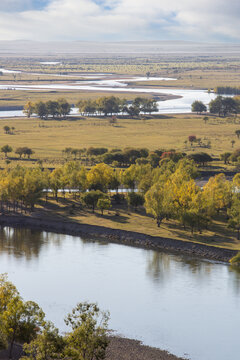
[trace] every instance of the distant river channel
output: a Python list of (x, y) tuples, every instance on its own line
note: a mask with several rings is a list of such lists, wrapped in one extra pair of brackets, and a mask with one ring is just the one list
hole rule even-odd
[[(77, 81), (73, 83), (63, 84), (59, 83), (28, 85), (8, 84), (1, 84), (0, 89), (9, 90), (36, 91), (53, 90), (62, 90), (69, 91), (73, 90), (86, 91), (108, 92), (117, 93), (122, 92), (147, 93), (151, 93), (156, 96), (167, 95), (173, 95), (181, 98), (171, 99), (163, 101), (158, 101), (158, 114), (191, 113), (191, 104), (196, 100), (202, 101), (204, 104), (208, 105), (211, 100), (216, 98), (216, 94), (212, 93), (209, 93), (205, 90), (178, 89), (174, 88), (160, 87), (148, 88), (139, 86), (131, 85), (131, 82), (165, 81), (172, 84), (176, 79), (172, 78), (154, 77), (123, 77), (115, 79), (113, 78), (113, 74), (105, 75), (107, 74), (96, 74), (96, 78), (94, 80), (94, 74), (89, 75), (85, 74), (80, 74), (77, 76), (81, 77), (81, 81)], [(0, 117), (8, 117), (23, 116), (23, 112), (20, 110), (10, 110), (8, 111), (0, 111)], [(9, 70), (0, 69), (0, 71), (9, 73)], [(73, 109), (72, 113), (76, 115), (76, 109)], [(66, 76), (58, 74), (54, 76)], [(34, 74), (38, 76), (42, 74)]]
[(65, 331), (63, 318), (78, 302), (87, 300), (98, 303), (102, 309), (110, 310), (111, 315), (110, 328), (127, 337), (142, 340), (145, 344), (165, 349), (174, 354), (195, 360), (219, 360), (238, 359), (239, 353), (240, 293), (240, 273), (234, 271), (227, 265), (198, 259), (191, 257), (166, 253), (97, 241), (86, 240), (79, 237), (22, 229), (5, 228), (0, 229), (0, 273), (8, 273), (10, 279), (17, 287), (25, 299), (30, 299), (39, 303), (46, 313), (47, 318), (53, 321), (61, 330)]

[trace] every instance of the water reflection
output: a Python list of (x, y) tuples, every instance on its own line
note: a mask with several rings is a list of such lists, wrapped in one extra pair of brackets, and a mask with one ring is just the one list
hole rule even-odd
[[(168, 253), (162, 252), (153, 251), (148, 254), (147, 259), (147, 273), (149, 277), (151, 277), (154, 282), (158, 283), (162, 283), (168, 279), (170, 275), (172, 276), (178, 266), (181, 270), (181, 272), (185, 271), (185, 272), (193, 275), (198, 277), (198, 280), (204, 279), (206, 276), (210, 275), (215, 263), (210, 261), (203, 261), (197, 258), (190, 257), (183, 255), (172, 255)], [(240, 278), (240, 271), (239, 273), (239, 280)]]
[(101, 308), (110, 310), (111, 316), (110, 327), (125, 336), (139, 339), (150, 345), (162, 348), (180, 356), (188, 353), (191, 360), (224, 360), (238, 357), (239, 345), (238, 325), (240, 321), (240, 270), (231, 268), (226, 265), (202, 260), (188, 256), (171, 254), (108, 243), (101, 241), (82, 239), (77, 236), (71, 236), (25, 229), (5, 228), (0, 228), (0, 273), (8, 272), (10, 280), (14, 282), (25, 299), (30, 299), (39, 303), (46, 313), (48, 319), (54, 322), (61, 331), (65, 331), (63, 317), (80, 301), (97, 301)]
[(12, 256), (12, 255), (16, 258), (24, 258), (29, 261), (34, 258), (38, 258), (40, 254), (42, 247), (48, 247), (50, 243), (54, 243), (55, 246), (60, 247), (62, 240), (60, 235), (56, 234), (55, 233), (53, 237), (49, 232), (42, 232), (34, 230), (22, 228), (20, 229), (16, 228), (16, 229), (8, 227), (0, 227), (0, 253), (5, 254)]
[[(23, 258), (28, 261), (34, 260), (40, 256), (42, 250), (47, 250), (48, 247), (53, 246), (57, 249), (57, 248), (61, 248), (63, 241), (66, 240), (66, 235), (36, 230), (24, 228), (0, 227), (0, 254), (6, 254), (10, 256), (14, 256), (15, 259)], [(94, 242), (99, 246), (108, 246), (108, 242), (81, 238), (81, 243), (84, 250), (89, 244), (90, 248)], [(79, 243), (79, 237), (75, 236), (67, 236), (75, 243)]]
[(168, 278), (169, 273), (170, 275), (170, 267), (171, 263), (170, 260), (170, 256), (169, 256), (164, 253), (152, 251), (148, 256), (147, 261), (147, 273), (149, 277), (151, 277), (154, 282), (159, 283), (164, 283)]

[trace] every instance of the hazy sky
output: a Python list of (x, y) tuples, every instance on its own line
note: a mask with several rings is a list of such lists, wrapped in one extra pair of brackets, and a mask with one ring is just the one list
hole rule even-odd
[(240, 41), (240, 0), (201, 0), (197, 1), (191, 0), (0, 0), (0, 40), (26, 39), (31, 40), (100, 40), (104, 41), (135, 40), (176, 40), (211, 41)]

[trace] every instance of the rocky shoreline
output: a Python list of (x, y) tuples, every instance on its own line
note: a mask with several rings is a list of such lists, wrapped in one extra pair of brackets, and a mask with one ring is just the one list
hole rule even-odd
[(24, 227), (41, 231), (46, 231), (76, 236), (80, 236), (84, 238), (88, 238), (107, 241), (111, 243), (115, 243), (143, 248), (148, 249), (162, 251), (167, 251), (175, 253), (179, 253), (217, 261), (226, 262), (228, 263), (231, 258), (237, 254), (238, 251), (222, 248), (186, 241), (176, 240), (168, 238), (158, 237), (130, 231), (115, 229), (99, 226), (78, 223), (71, 221), (65, 221), (59, 218), (53, 219), (47, 217), (47, 214), (40, 213), (32, 216), (16, 215), (0, 215), (0, 226), (10, 226), (15, 228)]
[(119, 337), (111, 337), (109, 347), (108, 345), (106, 356), (106, 360), (183, 360), (183, 359), (171, 354), (166, 351), (160, 350), (160, 349), (147, 346), (143, 345), (140, 341)]

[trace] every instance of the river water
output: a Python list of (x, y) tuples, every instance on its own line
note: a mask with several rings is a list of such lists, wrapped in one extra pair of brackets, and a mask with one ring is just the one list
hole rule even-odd
[(220, 360), (237, 359), (239, 355), (240, 291), (240, 274), (232, 270), (226, 265), (197, 259), (180, 255), (176, 255), (119, 245), (84, 240), (78, 237), (21, 229), (3, 228), (0, 232), (0, 273), (7, 272), (11, 281), (15, 283), (24, 298), (36, 301), (43, 307), (48, 319), (52, 320), (61, 330), (65, 331), (63, 317), (80, 301), (98, 302), (101, 308), (109, 310), (111, 314), (110, 328), (125, 336), (141, 340), (146, 344), (166, 349), (174, 354), (197, 360)]
[[(95, 74), (80, 74), (83, 80), (72, 83), (64, 84), (55, 83), (47, 84), (26, 85), (10, 84), (1, 84), (0, 89), (5, 90), (42, 91), (46, 90), (69, 91), (75, 90), (84, 91), (112, 92), (113, 94), (116, 92), (131, 92), (145, 94), (151, 93), (160, 96), (163, 94), (180, 96), (180, 98), (167, 100), (158, 102), (158, 114), (179, 113), (191, 113), (191, 104), (196, 100), (202, 101), (207, 106), (211, 100), (216, 98), (215, 93), (209, 93), (205, 90), (178, 89), (154, 87), (155, 88), (137, 87), (131, 84), (132, 82), (141, 81), (147, 82), (148, 81), (166, 81), (172, 84), (176, 79), (172, 78), (156, 77), (121, 77), (116, 79), (108, 77), (113, 74), (106, 75), (97, 73)], [(6, 117), (23, 116), (23, 112), (20, 110), (15, 110), (13, 111), (0, 111), (0, 117)], [(0, 71), (9, 72), (9, 70), (0, 69)], [(56, 74), (56, 76), (65, 76), (60, 74)], [(12, 69), (10, 72), (15, 73)]]

